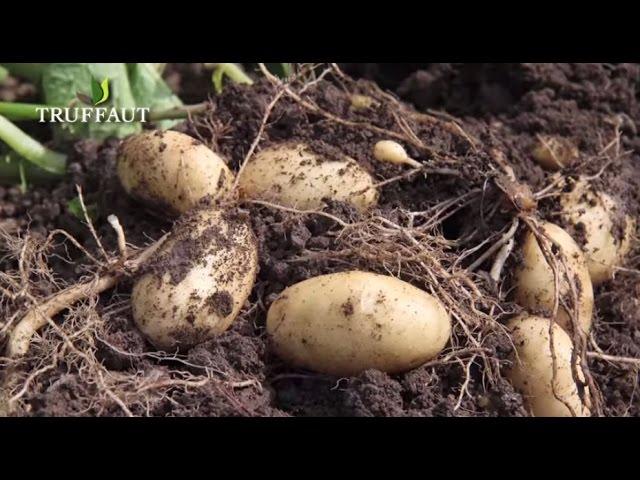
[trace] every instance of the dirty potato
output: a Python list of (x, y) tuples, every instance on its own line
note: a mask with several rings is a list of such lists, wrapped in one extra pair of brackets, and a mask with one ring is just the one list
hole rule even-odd
[(117, 173), (123, 187), (127, 193), (145, 203), (173, 214), (180, 214), (194, 207), (204, 198), (216, 199), (229, 190), (233, 182), (233, 174), (226, 165), (222, 158), (199, 141), (183, 133), (172, 131), (150, 131), (131, 136), (124, 140), (119, 149), (117, 163)]
[(239, 181), (240, 193), (245, 198), (267, 201), (288, 207), (304, 210), (322, 208), (324, 199), (338, 200), (350, 203), (360, 211), (366, 210), (377, 202), (378, 194), (370, 174), (361, 167), (352, 159), (346, 156), (339, 160), (326, 158), (310, 150), (307, 145), (287, 143), (266, 148), (252, 157), (240, 175)]
[(164, 350), (174, 350), (180, 347), (189, 347), (206, 340), (226, 330), (237, 316), (253, 287), (258, 266), (257, 242), (247, 222), (235, 213), (208, 209), (200, 209), (188, 213), (179, 219), (165, 243), (145, 267), (142, 275), (135, 281), (131, 300), (134, 320), (139, 328), (155, 346)]
[[(577, 298), (577, 304), (574, 309), (577, 313), (577, 320), (584, 332), (588, 333), (591, 327), (594, 298), (593, 289), (584, 255), (579, 247), (569, 234), (557, 225), (546, 222), (541, 225), (541, 230), (558, 245), (550, 244), (551, 251), (557, 251), (557, 267), (559, 283), (558, 297), (570, 303), (572, 296), (569, 282), (565, 279), (562, 258), (567, 266), (567, 275), (573, 282), (576, 288)], [(528, 232), (522, 246), (522, 260), (515, 269), (515, 301), (531, 311), (545, 310), (550, 313), (553, 309), (555, 296), (555, 290), (554, 275), (552, 267), (547, 261), (535, 236), (532, 232)], [(572, 324), (569, 314), (560, 301), (558, 311), (557, 322), (570, 333)]]

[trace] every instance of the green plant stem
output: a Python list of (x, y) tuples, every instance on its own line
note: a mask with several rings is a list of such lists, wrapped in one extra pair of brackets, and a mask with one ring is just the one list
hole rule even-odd
[(0, 102), (0, 114), (11, 120), (38, 120), (40, 116), (36, 109), (39, 108), (50, 108), (46, 105), (14, 102)]
[(4, 154), (0, 153), (0, 184), (7, 184), (12, 185), (18, 182), (23, 183), (22, 177), (26, 177), (30, 183), (46, 183), (56, 179), (57, 176), (45, 171), (33, 164), (22, 159), (14, 152)]
[(218, 65), (223, 67), (225, 74), (235, 82), (238, 83), (253, 84), (253, 80), (248, 76), (240, 66), (234, 63), (222, 63)]
[(191, 115), (197, 115), (205, 112), (208, 106), (207, 102), (191, 105), (185, 105), (161, 111), (150, 111), (148, 117), (149, 121), (156, 121), (168, 119), (180, 119), (187, 118)]
[(8, 146), (25, 159), (46, 171), (54, 174), (63, 175), (66, 171), (66, 155), (51, 150), (44, 146), (39, 142), (24, 132), (3, 116), (0, 114), (0, 139), (8, 145)]
[(232, 63), (218, 63), (216, 66), (212, 75), (212, 79), (215, 89), (218, 94), (222, 91), (222, 80), (225, 75), (227, 76), (236, 83), (253, 84), (253, 80), (248, 76), (238, 64)]

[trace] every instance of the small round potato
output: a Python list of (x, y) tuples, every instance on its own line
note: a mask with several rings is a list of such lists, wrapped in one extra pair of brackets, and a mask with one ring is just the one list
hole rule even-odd
[[(554, 322), (553, 327), (553, 356), (549, 332), (551, 320), (542, 317), (523, 315), (509, 321), (507, 325), (511, 333), (515, 351), (512, 357), (513, 364), (506, 373), (515, 388), (522, 393), (526, 404), (535, 416), (545, 417), (590, 416), (589, 409), (581, 401), (571, 367), (571, 360), (573, 345), (567, 333)], [(583, 373), (578, 365), (578, 378), (584, 382)], [(588, 399), (588, 390), (585, 386), (585, 399)], [(553, 381), (554, 375), (554, 355), (555, 359), (555, 382)]]
[(361, 212), (376, 204), (378, 194), (370, 174), (363, 169), (352, 159), (346, 156), (341, 160), (333, 160), (327, 159), (313, 152), (305, 144), (292, 144), (288, 143), (267, 148), (252, 157), (240, 175), (239, 184), (241, 195), (247, 198), (272, 202), (288, 207), (304, 210), (322, 208), (324, 198), (349, 202)]
[(532, 152), (533, 157), (544, 169), (551, 170), (558, 170), (570, 165), (578, 158), (579, 152), (576, 146), (569, 140), (561, 137), (549, 136), (540, 136), (537, 144)]
[(117, 162), (117, 173), (121, 183), (127, 193), (143, 202), (155, 207), (169, 210), (173, 214), (180, 214), (196, 206), (200, 200), (208, 196), (213, 200), (228, 191), (233, 181), (233, 174), (219, 156), (199, 141), (185, 134), (174, 131), (150, 131), (131, 136), (123, 141), (119, 150)]
[(233, 213), (207, 209), (199, 209), (184, 214), (176, 223), (169, 237), (150, 261), (134, 284), (131, 301), (134, 320), (138, 327), (156, 347), (166, 350), (189, 347), (207, 340), (227, 329), (236, 317), (251, 291), (255, 280), (258, 262), (257, 242), (247, 222)]
[(440, 302), (428, 293), (394, 277), (359, 271), (351, 271), (318, 276), (298, 283), (284, 290), (271, 306), (267, 316), (267, 330), (276, 354), (293, 365), (332, 375), (347, 376), (355, 375), (367, 369), (376, 369), (391, 373), (406, 371), (419, 366), (439, 354), (449, 339), (452, 327), (450, 316)]
[[(555, 294), (553, 270), (547, 262), (539, 245), (533, 233), (529, 232), (526, 236), (522, 249), (523, 259), (516, 268), (515, 277), (515, 301), (524, 307), (532, 311), (543, 309), (552, 312)], [(570, 302), (571, 298), (570, 286), (563, 273), (561, 258), (565, 259), (570, 275), (576, 286), (578, 304), (576, 309), (579, 323), (587, 335), (591, 327), (594, 298), (593, 289), (585, 259), (580, 248), (567, 232), (556, 225), (548, 222), (541, 225), (541, 229), (561, 247), (558, 257), (559, 289), (559, 296)], [(558, 310), (557, 322), (570, 333), (572, 324), (569, 314), (560, 302)]]
[(608, 194), (594, 189), (585, 178), (581, 176), (578, 180), (569, 179), (565, 191), (560, 198), (562, 212), (561, 217), (562, 221), (573, 226), (581, 235), (582, 248), (585, 254), (589, 271), (593, 285), (598, 285), (610, 279), (613, 275), (615, 268), (622, 264), (631, 247), (635, 229), (635, 223), (631, 216), (624, 214), (619, 204)]

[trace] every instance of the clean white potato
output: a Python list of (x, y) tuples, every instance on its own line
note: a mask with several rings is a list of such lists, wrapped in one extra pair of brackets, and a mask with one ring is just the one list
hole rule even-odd
[(267, 331), (276, 354), (292, 365), (332, 375), (347, 376), (355, 375), (367, 369), (376, 369), (391, 373), (406, 371), (419, 366), (439, 354), (449, 339), (452, 327), (450, 316), (440, 302), (428, 293), (394, 277), (359, 271), (349, 271), (310, 278), (285, 289), (269, 308), (267, 319)]
[(537, 143), (532, 152), (533, 159), (545, 169), (550, 170), (558, 170), (572, 164), (579, 157), (579, 152), (576, 146), (569, 140), (565, 138), (552, 136), (540, 136)]
[(166, 350), (192, 346), (207, 340), (227, 329), (236, 317), (249, 295), (255, 282), (258, 262), (257, 243), (248, 223), (234, 213), (208, 209), (199, 209), (183, 215), (176, 223), (169, 237), (150, 261), (134, 284), (131, 299), (134, 320), (138, 327), (156, 347)]
[[(549, 330), (551, 320), (542, 317), (523, 315), (509, 321), (507, 326), (511, 333), (515, 351), (511, 359), (513, 363), (506, 373), (513, 386), (522, 393), (525, 403), (535, 416), (544, 417), (590, 416), (589, 408), (582, 403), (572, 371), (571, 360), (573, 345), (567, 333), (554, 322), (553, 327), (553, 354), (555, 358), (555, 383), (554, 380), (554, 368)], [(577, 364), (578, 378), (583, 382), (585, 376)], [(588, 401), (588, 388), (585, 387), (585, 401)]]
[[(553, 270), (545, 258), (536, 238), (532, 232), (528, 232), (522, 246), (522, 260), (515, 269), (515, 301), (531, 311), (542, 309), (552, 312), (554, 304), (555, 287)], [(541, 230), (561, 246), (558, 257), (559, 293), (561, 299), (571, 300), (571, 292), (569, 284), (565, 278), (560, 257), (564, 257), (569, 271), (568, 273), (575, 283), (578, 297), (577, 311), (578, 321), (584, 332), (588, 333), (591, 327), (594, 298), (593, 289), (589, 273), (584, 256), (580, 248), (567, 232), (555, 224), (546, 222), (541, 225)], [(570, 316), (560, 302), (556, 321), (568, 332), (572, 332)]]
[(241, 195), (246, 198), (267, 201), (288, 207), (304, 210), (322, 208), (324, 198), (349, 202), (361, 212), (377, 203), (378, 194), (371, 176), (352, 159), (346, 156), (341, 160), (327, 159), (313, 152), (307, 145), (286, 143), (266, 148), (252, 157), (240, 175), (239, 184)]
[(632, 245), (632, 240), (635, 233), (635, 223), (632, 217), (623, 213), (620, 205), (609, 195), (592, 187), (584, 176), (576, 180), (569, 178), (569, 182), (560, 198), (562, 221), (572, 226), (582, 238), (577, 240), (582, 245), (593, 285), (598, 285), (608, 280), (612, 277), (616, 267), (622, 264)]
[(128, 194), (156, 208), (168, 210), (174, 214), (182, 213), (196, 206), (200, 200), (207, 196), (212, 200), (217, 198), (229, 190), (233, 182), (234, 176), (220, 156), (215, 153), (199, 141), (183, 133), (172, 131), (150, 131), (125, 138), (119, 149), (117, 163), (117, 173), (121, 183)]

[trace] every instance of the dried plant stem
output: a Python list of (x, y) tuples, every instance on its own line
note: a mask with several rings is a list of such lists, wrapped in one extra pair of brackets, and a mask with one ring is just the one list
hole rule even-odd
[(596, 352), (590, 351), (592, 352), (587, 352), (587, 357), (614, 363), (630, 364), (635, 366), (640, 367), (640, 358), (627, 357), (610, 355), (604, 353)]
[(100, 251), (108, 263), (111, 261), (109, 256), (103, 246), (96, 232), (90, 217), (87, 211), (84, 200), (82, 192), (82, 188), (78, 185), (76, 185), (78, 196), (83, 214), (88, 227), (91, 233), (97, 244)]
[(334, 221), (343, 227), (349, 227), (355, 225), (346, 222), (335, 216), (325, 212), (317, 210), (300, 210), (269, 202), (260, 200), (244, 200), (245, 203), (251, 203), (249, 204), (259, 205), (284, 211), (295, 214), (310, 215), (310, 214), (323, 216), (330, 219)]
[(285, 92), (285, 89), (280, 89), (268, 105), (265, 110), (262, 121), (257, 134), (248, 151), (236, 175), (233, 187), (233, 191), (236, 190), (242, 174), (248, 162), (262, 139), (263, 133), (269, 118), (273, 109), (282, 96)]

